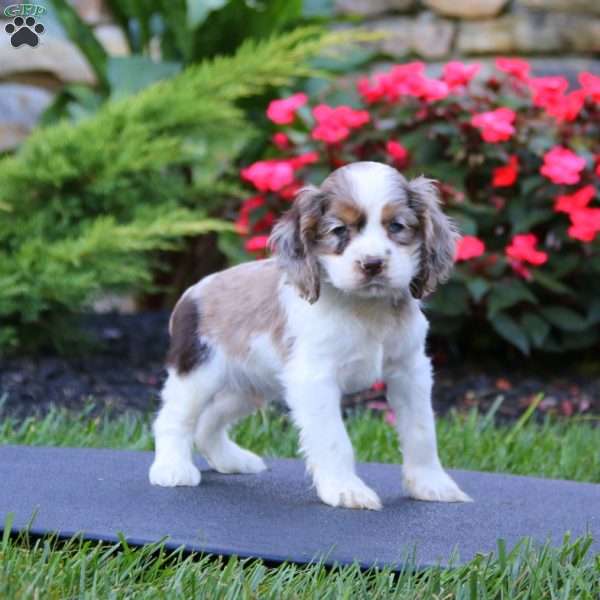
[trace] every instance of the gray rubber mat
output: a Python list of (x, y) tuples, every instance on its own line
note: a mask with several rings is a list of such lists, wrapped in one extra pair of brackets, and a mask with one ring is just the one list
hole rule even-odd
[(524, 537), (559, 545), (566, 531), (576, 536), (592, 532), (595, 552), (600, 552), (600, 485), (465, 471), (452, 471), (460, 486), (476, 500), (468, 505), (418, 502), (405, 497), (401, 489), (399, 465), (359, 464), (358, 473), (378, 492), (385, 506), (381, 512), (334, 509), (320, 503), (305, 473), (302, 461), (268, 459), (269, 471), (256, 475), (222, 475), (210, 470), (199, 460), (204, 480), (197, 488), (159, 488), (149, 485), (147, 474), (153, 455), (148, 452), (6, 446), (0, 448), (0, 527), (4, 525), (7, 513), (14, 513), (13, 531), (23, 530), (36, 513), (30, 532), (36, 535), (52, 532), (66, 538), (78, 532), (89, 538), (116, 542), (119, 531), (135, 546), (157, 541), (167, 536), (166, 546), (218, 554), (259, 557), (272, 562), (291, 561), (304, 563), (321, 558), (327, 563), (400, 566), (410, 554), (419, 565), (446, 564), (454, 550), (460, 563), (479, 553), (497, 550), (497, 539), (504, 539), (510, 548)]

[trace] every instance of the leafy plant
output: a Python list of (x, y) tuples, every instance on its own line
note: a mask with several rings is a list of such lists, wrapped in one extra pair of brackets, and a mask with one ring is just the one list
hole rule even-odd
[(235, 193), (235, 186), (220, 182), (239, 150), (255, 133), (238, 102), (275, 86), (289, 85), (292, 78), (314, 74), (306, 61), (326, 48), (352, 39), (348, 34), (322, 34), (318, 28), (306, 28), (260, 42), (246, 41), (233, 57), (220, 57), (189, 68), (176, 77), (155, 83), (134, 96), (106, 103), (94, 116), (72, 123), (65, 121), (35, 131), (15, 155), (0, 160), (0, 197), (4, 211), (0, 222), (0, 341), (5, 348), (41, 340), (56, 344), (65, 336), (64, 317), (83, 309), (98, 292), (114, 289), (140, 290), (149, 286), (157, 249), (170, 248), (186, 235), (231, 230), (233, 225), (208, 217), (212, 206), (208, 198), (216, 189)]
[(254, 187), (254, 195), (242, 204), (236, 224), (249, 252), (263, 255), (272, 223), (303, 183), (320, 183), (330, 170), (355, 160), (377, 160), (394, 165), (409, 177), (423, 173), (438, 180), (446, 211), (456, 219), (464, 235), (457, 248), (457, 268), (452, 279), (425, 303), (434, 323), (434, 333), (451, 334), (480, 348), (492, 331), (527, 355), (532, 348), (553, 352), (585, 348), (597, 344), (600, 338), (600, 207), (596, 199), (600, 186), (600, 79), (590, 73), (579, 74), (580, 87), (570, 92), (564, 77), (531, 77), (527, 61), (499, 58), (496, 72), (485, 78), (476, 78), (480, 65), (467, 65), (454, 61), (447, 64), (440, 80), (428, 77), (421, 62), (402, 64), (357, 82), (357, 95), (351, 105), (331, 106), (298, 94), (272, 102), (266, 112), (274, 126), (271, 146), (261, 160), (243, 169), (240, 175)]

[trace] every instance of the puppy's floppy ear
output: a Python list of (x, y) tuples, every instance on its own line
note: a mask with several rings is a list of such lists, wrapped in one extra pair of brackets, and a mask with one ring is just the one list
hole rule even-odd
[(302, 297), (312, 304), (318, 300), (320, 293), (319, 265), (313, 251), (314, 244), (317, 233), (319, 220), (322, 216), (323, 194), (317, 187), (306, 187), (301, 190), (296, 197), (292, 208), (285, 213), (274, 227), (269, 240), (270, 247), (276, 253), (279, 264), (286, 273), (290, 281), (297, 289)]
[(409, 182), (407, 188), (409, 205), (415, 212), (419, 218), (422, 240), (419, 272), (413, 279), (410, 285), (412, 295), (416, 298), (421, 298), (433, 292), (438, 283), (442, 283), (448, 279), (454, 264), (455, 245), (459, 236), (454, 222), (442, 212), (437, 188), (434, 181), (421, 176)]

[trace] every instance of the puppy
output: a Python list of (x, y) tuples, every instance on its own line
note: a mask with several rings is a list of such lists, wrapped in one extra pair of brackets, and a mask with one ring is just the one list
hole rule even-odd
[(162, 392), (163, 403), (154, 424), (156, 455), (149, 473), (150, 483), (162, 486), (197, 486), (202, 476), (192, 461), (193, 444), (214, 469), (222, 473), (258, 473), (266, 468), (262, 458), (235, 444), (228, 436), (228, 427), (270, 399), (284, 397), (300, 433), (301, 450), (321, 501), (332, 506), (380, 510), (379, 496), (356, 475), (353, 450), (343, 423), (340, 402), (342, 394), (367, 389), (377, 378), (387, 381), (388, 401), (396, 412), (403, 457), (403, 481), (409, 495), (420, 500), (453, 502), (470, 500), (443, 469), (438, 456), (431, 399), (432, 371), (424, 346), (428, 325), (418, 301), (450, 275), (457, 233), (452, 223), (441, 211), (434, 182), (421, 177), (409, 182), (393, 167), (373, 162), (355, 162), (332, 172), (319, 188), (304, 188), (274, 228), (270, 242), (276, 258), (243, 264), (206, 277), (186, 291), (175, 307), (170, 322), (171, 345), (168, 355), (168, 378)]

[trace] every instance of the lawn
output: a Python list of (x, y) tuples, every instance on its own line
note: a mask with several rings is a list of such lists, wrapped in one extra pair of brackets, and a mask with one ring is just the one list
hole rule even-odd
[[(5, 535), (0, 546), (0, 598), (145, 598), (212, 597), (225, 598), (448, 598), (600, 598), (600, 556), (592, 557), (587, 550), (587, 539), (566, 540), (561, 548), (534, 548), (525, 540), (516, 548), (505, 548), (501, 542), (494, 556), (480, 556), (458, 569), (431, 569), (421, 572), (408, 568), (398, 575), (381, 569), (362, 573), (356, 566), (330, 570), (321, 565), (306, 566), (284, 565), (274, 568), (257, 561), (168, 553), (158, 545), (140, 549), (75, 540), (70, 541), (13, 539)], [(450, 467), (497, 471), (600, 482), (599, 430), (593, 421), (577, 420), (533, 423), (524, 418), (508, 427), (495, 425), (493, 415), (479, 416), (474, 413), (466, 415), (452, 414), (437, 423), (442, 460)], [(87, 446), (151, 450), (150, 420), (132, 416), (105, 419), (91, 418), (85, 410), (80, 416), (57, 410), (42, 419), (14, 420), (6, 417), (0, 424), (0, 442), (36, 445)], [(298, 439), (286, 416), (269, 411), (252, 416), (236, 428), (238, 442), (267, 456), (294, 456)], [(360, 461), (400, 462), (400, 455), (393, 431), (379, 413), (360, 411), (349, 416), (348, 427)], [(544, 507), (540, 506), (540, 519), (544, 518)]]

